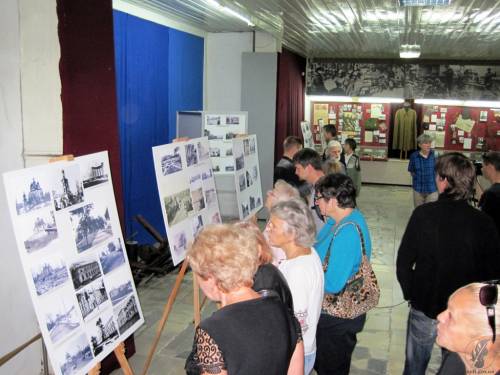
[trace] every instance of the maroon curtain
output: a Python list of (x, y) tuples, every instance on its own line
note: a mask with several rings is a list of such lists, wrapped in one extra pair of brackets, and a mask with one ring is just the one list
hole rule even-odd
[[(58, 28), (61, 56), (59, 65), (62, 89), (61, 95), (63, 115), (63, 153), (77, 156), (100, 151), (108, 150), (116, 200), (120, 220), (123, 224), (123, 208), (121, 180), (115, 79), (112, 0), (57, 0)], [(102, 361), (101, 374), (108, 374), (119, 366), (113, 353)], [(126, 356), (130, 358), (135, 352), (133, 335), (125, 340)]]
[(61, 94), (63, 115), (63, 153), (78, 156), (108, 149), (114, 189), (120, 221), (123, 222), (123, 208), (121, 179), (115, 79), (112, 0), (57, 0), (58, 27), (61, 55), (59, 66), (62, 88)]
[(292, 135), (298, 136), (302, 138), (302, 134), (300, 126), (300, 122), (304, 120), (305, 82), (306, 59), (284, 48), (278, 56), (278, 73), (276, 117), (275, 144), (275, 163), (279, 160), (283, 154), (283, 142), (286, 137)]

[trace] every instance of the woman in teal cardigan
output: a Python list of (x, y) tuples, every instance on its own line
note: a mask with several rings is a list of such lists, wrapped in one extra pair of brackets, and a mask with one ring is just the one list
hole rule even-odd
[[(356, 227), (359, 227), (364, 238), (367, 257), (371, 257), (371, 240), (366, 222), (362, 214), (356, 207), (356, 191), (352, 178), (341, 174), (331, 174), (323, 177), (317, 182), (315, 188), (316, 194), (315, 201), (326, 221), (322, 230), (318, 233), (314, 247), (324, 265), (327, 250), (331, 247), (324, 283), (326, 293), (338, 293), (343, 289), (349, 279), (358, 271), (362, 257), (361, 239)], [(353, 319), (344, 319), (322, 312), (319, 320), (317, 332), (317, 354), (314, 368), (319, 375), (328, 374), (349, 374), (352, 353), (357, 341), (356, 335), (363, 329), (366, 317), (365, 313)], [(340, 226), (346, 223), (353, 223), (348, 225)]]

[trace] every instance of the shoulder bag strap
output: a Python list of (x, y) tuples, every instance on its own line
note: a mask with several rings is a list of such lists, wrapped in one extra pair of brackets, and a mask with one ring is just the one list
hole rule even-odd
[(340, 230), (344, 227), (348, 225), (354, 225), (360, 237), (362, 250), (362, 255), (366, 255), (364, 237), (362, 233), (361, 229), (357, 223), (353, 222), (347, 222), (338, 226), (334, 226), (331, 231), (334, 231), (333, 235), (328, 246), (327, 252), (326, 254), (322, 265), (324, 273), (326, 273), (328, 268), (330, 255), (331, 255), (331, 249), (333, 242), (334, 239)]

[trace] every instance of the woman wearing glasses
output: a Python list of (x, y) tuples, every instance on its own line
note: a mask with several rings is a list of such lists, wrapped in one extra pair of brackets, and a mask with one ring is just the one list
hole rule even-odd
[[(320, 178), (315, 187), (316, 196), (315, 201), (326, 221), (324, 226), (317, 236), (315, 247), (326, 271), (324, 277), (325, 293), (335, 294), (341, 291), (352, 276), (356, 274), (361, 264), (363, 240), (366, 254), (369, 259), (371, 252), (371, 240), (366, 222), (362, 214), (356, 207), (356, 191), (352, 178), (341, 174), (331, 174)], [(349, 374), (352, 353), (357, 341), (356, 335), (364, 328), (366, 313), (352, 319), (345, 319), (322, 312), (317, 326), (317, 347), (316, 360), (314, 368), (319, 375), (328, 374)]]
[(483, 374), (500, 375), (500, 340), (496, 337), (500, 327), (500, 306), (498, 302), (498, 280), (492, 282), (482, 283), (473, 283), (459, 289), (449, 298), (447, 310), (438, 315), (437, 338), (437, 344), (451, 351), (444, 355), (442, 365), (438, 373), (440, 375)]

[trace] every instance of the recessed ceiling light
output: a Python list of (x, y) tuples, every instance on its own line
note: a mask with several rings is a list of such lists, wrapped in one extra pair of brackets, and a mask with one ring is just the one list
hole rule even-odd
[(446, 6), (450, 5), (451, 1), (452, 0), (399, 0), (400, 7), (401, 6)]
[(408, 59), (413, 58), (419, 58), (421, 53), (421, 50), (420, 45), (416, 44), (412, 45), (406, 44), (400, 46), (400, 58)]

